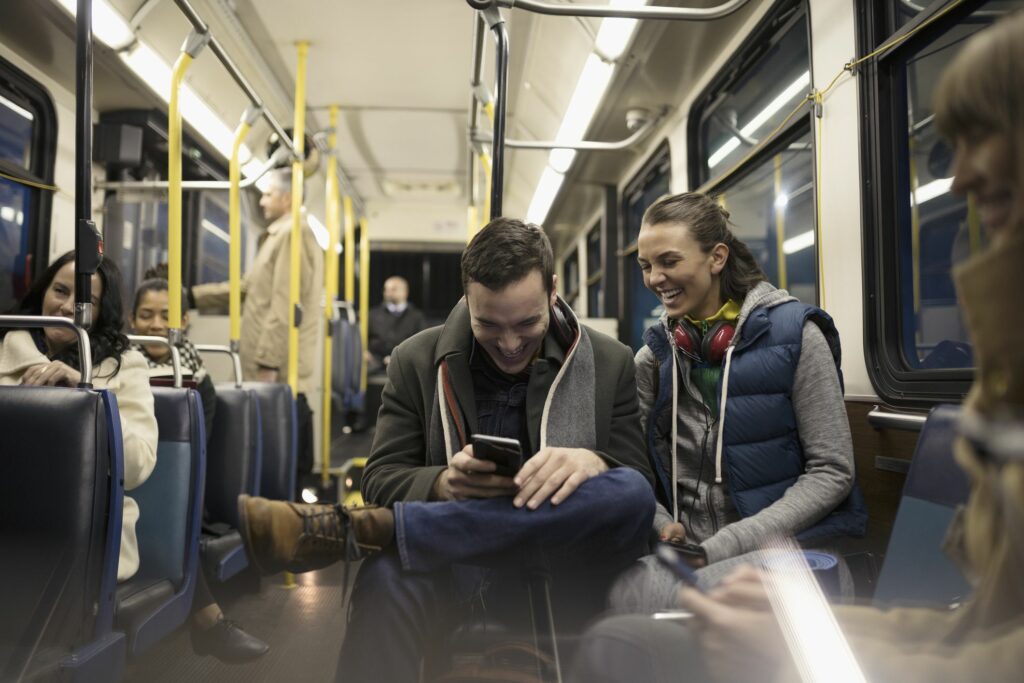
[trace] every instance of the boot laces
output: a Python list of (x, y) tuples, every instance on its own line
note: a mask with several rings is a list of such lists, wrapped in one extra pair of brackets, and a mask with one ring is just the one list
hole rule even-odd
[(349, 533), (349, 518), (341, 504), (331, 506), (320, 506), (303, 514), (303, 533), (308, 538), (318, 547), (333, 547), (339, 544), (344, 544), (347, 548), (351, 543), (353, 535)]

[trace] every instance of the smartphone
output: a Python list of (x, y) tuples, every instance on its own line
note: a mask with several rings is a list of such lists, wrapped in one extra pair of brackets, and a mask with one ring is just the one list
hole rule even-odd
[(701, 590), (696, 572), (678, 553), (671, 545), (664, 543), (659, 543), (656, 549), (656, 556), (659, 561), (673, 572), (676, 577), (691, 587)]
[(506, 477), (513, 477), (523, 465), (523, 457), (520, 442), (514, 439), (478, 434), (471, 437), (473, 448), (474, 457), (496, 463), (497, 467), (494, 473)]
[(697, 559), (702, 560), (706, 563), (706, 555), (702, 547), (696, 544), (684, 542), (675, 542), (670, 540), (664, 542), (678, 553), (686, 558)]

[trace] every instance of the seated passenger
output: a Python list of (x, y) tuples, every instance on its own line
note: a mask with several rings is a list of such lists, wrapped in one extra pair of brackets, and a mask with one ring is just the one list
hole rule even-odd
[[(1018, 434), (1024, 426), (1024, 310), (1020, 293), (1024, 291), (1024, 95), (1019, 79), (1024, 70), (1024, 12), (1017, 12), (970, 38), (943, 75), (936, 93), (935, 117), (941, 131), (955, 143), (953, 191), (972, 196), (989, 237), (989, 246), (957, 268), (954, 274), (977, 363), (974, 383), (963, 405), (963, 437), (955, 443), (955, 456), (971, 478), (971, 492), (963, 514), (958, 515), (947, 535), (956, 558), (975, 587), (971, 598), (956, 609), (880, 609), (839, 605), (833, 612), (866, 679), (875, 683), (959, 683), (963, 681), (1018, 681), (1024, 668), (1024, 447)], [(758, 575), (743, 568), (707, 596), (685, 588), (679, 594), (679, 605), (694, 612), (691, 628), (635, 616), (613, 618), (600, 623), (583, 641), (575, 680), (589, 683), (619, 681), (800, 681)]]
[[(661, 198), (645, 212), (638, 240), (638, 259), (645, 285), (658, 296), (666, 309), (659, 322), (645, 331), (644, 345), (636, 356), (638, 389), (649, 457), (657, 476), (659, 500), (654, 528), (660, 539), (691, 544), (690, 563), (705, 568), (704, 581), (720, 575), (770, 535), (796, 536), (805, 545), (821, 546), (842, 535), (863, 535), (867, 516), (855, 487), (854, 458), (841, 381), (839, 335), (830, 317), (821, 309), (801, 302), (769, 283), (749, 250), (729, 229), (728, 212), (705, 194), (687, 193)], [(672, 605), (674, 579), (651, 555), (615, 589), (613, 605), (617, 610), (650, 612)]]
[[(233, 663), (250, 661), (265, 654), (270, 648), (267, 644), (246, 632), (236, 623), (226, 618), (211, 592), (205, 574), (200, 571), (192, 604), (191, 640), (193, 648), (197, 654), (214, 656), (222, 661)], [(136, 334), (166, 337), (168, 333), (168, 283), (166, 279), (153, 278), (145, 280), (136, 291), (131, 319), (133, 329)], [(210, 437), (216, 405), (216, 393), (212, 380), (192, 342), (184, 338), (178, 345), (183, 374), (195, 379), (202, 401), (207, 441)], [(137, 347), (148, 362), (150, 377), (168, 376), (173, 372), (170, 349), (160, 344), (145, 344)], [(182, 313), (182, 328), (188, 328), (188, 313)]]
[[(494, 613), (497, 605), (523, 606), (523, 570), (551, 560), (554, 600), (567, 603), (555, 613), (563, 626), (581, 611), (588, 616), (601, 609), (610, 579), (644, 553), (654, 508), (649, 469), (643, 452), (633, 363), (627, 347), (578, 323), (572, 310), (556, 294), (552, 249), (541, 227), (499, 217), (476, 235), (461, 257), (465, 299), (455, 306), (446, 323), (405, 341), (392, 352), (373, 447), (361, 482), (366, 500), (386, 508), (345, 510), (338, 506), (293, 504), (241, 497), (240, 509), (247, 550), (264, 571), (306, 571), (355, 554), (345, 549), (369, 551), (356, 580), (337, 675), (339, 680), (417, 681), (422, 657), (455, 628), (475, 598)], [(515, 476), (497, 475), (495, 463), (476, 457), (470, 437), (479, 433), (516, 440), (529, 458)]]
[[(103, 259), (92, 280), (93, 323), (89, 330), (93, 368), (93, 387), (110, 390), (116, 396), (122, 431), (124, 460), (124, 488), (126, 492), (144, 484), (155, 466), (158, 435), (153, 399), (144, 358), (131, 348), (124, 334), (123, 299), (120, 273), (114, 261)], [(81, 379), (79, 353), (76, 334), (68, 328), (51, 327), (31, 330), (0, 330), (0, 385), (77, 386)], [(21, 315), (74, 317), (75, 303), (74, 252), (68, 252), (56, 259), (32, 285), (14, 312)], [(127, 580), (138, 570), (139, 562), (135, 526), (140, 514), (136, 501), (124, 495), (120, 553), (117, 574), (118, 582)]]

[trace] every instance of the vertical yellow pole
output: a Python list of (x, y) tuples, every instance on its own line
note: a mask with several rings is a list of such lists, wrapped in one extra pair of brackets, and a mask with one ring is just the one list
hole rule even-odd
[(292, 231), (290, 237), (290, 285), (289, 289), (290, 321), (288, 344), (288, 357), (287, 380), (294, 395), (298, 395), (298, 357), (300, 314), (299, 302), (300, 296), (302, 225), (303, 179), (306, 72), (308, 49), (308, 42), (300, 40), (297, 44), (297, 60), (293, 138), (293, 150), (295, 157), (292, 164)]
[(778, 287), (785, 290), (788, 286), (786, 256), (784, 252), (785, 230), (785, 211), (786, 207), (779, 204), (778, 200), (782, 193), (782, 181), (781, 154), (775, 154), (774, 159), (774, 188), (775, 200), (774, 205), (775, 213), (776, 242), (778, 266)]
[(250, 108), (244, 115), (236, 130), (233, 145), (229, 168), (229, 300), (230, 344), (233, 351), (238, 352), (240, 344), (241, 307), (241, 220), (240, 197), (240, 180), (241, 176), (239, 155), (242, 144), (260, 110), (259, 108)]
[(181, 340), (182, 303), (181, 299), (182, 283), (182, 133), (179, 92), (185, 73), (194, 59), (191, 55), (183, 51), (176, 60), (172, 73), (168, 118), (168, 269), (169, 297), (168, 316), (169, 338), (173, 344)]
[(326, 204), (325, 211), (329, 240), (325, 266), (325, 304), (324, 311), (326, 330), (323, 361), (322, 448), (321, 483), (325, 487), (329, 484), (331, 457), (332, 376), (333, 342), (331, 326), (334, 319), (334, 304), (337, 297), (339, 260), (338, 248), (340, 235), (340, 204), (337, 177), (337, 139), (338, 109), (337, 105), (331, 105), (329, 115), (329, 144), (326, 186)]
[[(359, 316), (362, 345), (363, 349), (368, 349), (368, 322), (370, 285), (369, 281), (370, 259), (370, 250), (367, 221), (365, 217), (360, 219), (360, 271), (359, 275), (360, 295), (360, 312)], [(367, 388), (367, 364), (365, 356), (362, 360), (361, 381), (360, 385), (361, 391), (365, 392)]]
[(491, 211), (491, 197), (490, 192), (492, 167), (490, 155), (482, 151), (479, 156), (480, 161), (485, 173), (484, 194), (485, 195), (483, 209), (479, 224), (480, 228), (487, 224), (491, 219), (490, 215)]
[(344, 217), (345, 241), (344, 245), (345, 267), (345, 286), (344, 299), (354, 306), (355, 302), (355, 221), (352, 201), (349, 196), (344, 196)]

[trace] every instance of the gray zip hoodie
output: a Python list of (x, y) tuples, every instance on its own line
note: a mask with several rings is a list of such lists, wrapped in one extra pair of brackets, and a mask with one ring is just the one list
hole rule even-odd
[[(827, 342), (816, 324), (808, 320), (803, 329), (801, 353), (794, 376), (793, 405), (805, 461), (805, 471), (779, 500), (749, 518), (741, 519), (735, 509), (717, 446), (721, 426), (703, 403), (698, 389), (690, 380), (690, 360), (676, 348), (671, 334), (667, 335), (673, 347), (677, 401), (674, 449), (672, 445), (673, 425), (668, 410), (656, 420), (658, 455), (666, 472), (672, 472), (677, 484), (674, 514), (659, 504), (654, 521), (655, 532), (676, 519), (686, 528), (687, 540), (702, 544), (710, 563), (755, 550), (764, 539), (773, 535), (793, 535), (821, 520), (845, 499), (853, 487), (855, 474), (852, 442), (839, 379)], [(656, 398), (657, 371), (653, 352), (645, 345), (636, 355), (638, 393), (644, 429)], [(745, 319), (757, 307), (773, 307), (796, 298), (764, 281), (751, 290), (742, 304), (732, 345), (741, 341)], [(729, 365), (727, 360), (723, 368), (723, 386), (727, 387)], [(663, 315), (660, 323), (668, 328), (667, 315)], [(718, 415), (725, 416), (724, 403)]]

